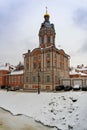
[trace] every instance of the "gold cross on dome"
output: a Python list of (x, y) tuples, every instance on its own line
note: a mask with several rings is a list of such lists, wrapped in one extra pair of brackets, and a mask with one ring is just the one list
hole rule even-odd
[(47, 12), (48, 7), (46, 5), (46, 15), (48, 11)]

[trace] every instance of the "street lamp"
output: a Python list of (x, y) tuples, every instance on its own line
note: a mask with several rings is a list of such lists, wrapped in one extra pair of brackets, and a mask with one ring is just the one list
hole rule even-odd
[(40, 94), (40, 88), (39, 84), (40, 80), (40, 65), (38, 68), (38, 94)]

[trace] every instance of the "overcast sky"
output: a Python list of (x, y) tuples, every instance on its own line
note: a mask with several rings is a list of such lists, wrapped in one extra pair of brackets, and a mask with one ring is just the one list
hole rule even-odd
[(31, 50), (39, 46), (39, 41), (38, 34), (41, 24), (44, 20), (44, 18), (43, 17), (46, 11), (45, 7), (47, 6), (48, 8), (48, 12), (50, 15), (50, 22), (54, 24), (56, 32), (56, 47), (60, 49), (60, 48), (64, 49), (65, 52), (70, 55), (70, 64), (71, 66), (75, 66), (78, 64), (82, 64), (87, 65), (87, 14), (87, 0), (0, 0), (0, 64), (8, 62), (11, 64), (15, 65), (19, 63), (19, 61), (23, 61), (23, 53), (26, 53), (29, 49)]

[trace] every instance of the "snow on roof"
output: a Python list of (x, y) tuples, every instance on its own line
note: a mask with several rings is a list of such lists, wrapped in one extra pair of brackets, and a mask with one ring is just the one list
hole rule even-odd
[(74, 68), (68, 73), (71, 75), (79, 75), (80, 73), (81, 72), (76, 72), (75, 68)]
[(0, 66), (0, 70), (8, 70), (9, 72), (9, 66)]
[(47, 49), (53, 47), (53, 45), (49, 46), (48, 46), (44, 48), (40, 48), (43, 50), (43, 49)]
[(83, 73), (81, 73), (81, 76), (87, 76), (87, 74)]
[(6, 65), (0, 65), (0, 70), (9, 70), (7, 71), (11, 70), (15, 70), (15, 67), (14, 66), (9, 64), (9, 63), (4, 64)]
[(73, 75), (79, 75), (80, 73), (73, 71), (72, 71), (68, 74)]
[(80, 71), (87, 70), (87, 68), (85, 67), (81, 67), (83, 68), (75, 68)]
[(76, 72), (76, 69), (74, 68), (68, 73), (71, 75), (78, 75), (83, 76), (87, 76), (87, 74), (80, 72)]
[(23, 74), (23, 70), (18, 70), (20, 71), (14, 71), (9, 74), (11, 75), (18, 75)]
[(77, 72), (78, 69), (80, 71), (87, 70), (87, 68), (83, 67), (81, 68), (77, 68), (73, 67), (73, 69), (68, 73), (71, 75), (76, 75), (87, 76), (87, 74), (81, 72)]

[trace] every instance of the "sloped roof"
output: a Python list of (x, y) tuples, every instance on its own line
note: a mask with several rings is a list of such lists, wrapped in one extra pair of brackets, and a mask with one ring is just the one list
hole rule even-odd
[(0, 66), (0, 70), (5, 70), (9, 71), (9, 66)]
[(9, 74), (11, 75), (19, 75), (24, 73), (24, 71), (22, 70), (18, 70), (20, 71), (14, 71)]
[(87, 74), (85, 73), (75, 71), (77, 70), (82, 71), (83, 70), (87, 70), (87, 68), (82, 68), (80, 69), (76, 68), (72, 67), (74, 68), (68, 73), (71, 75), (78, 75), (83, 76), (87, 76)]

